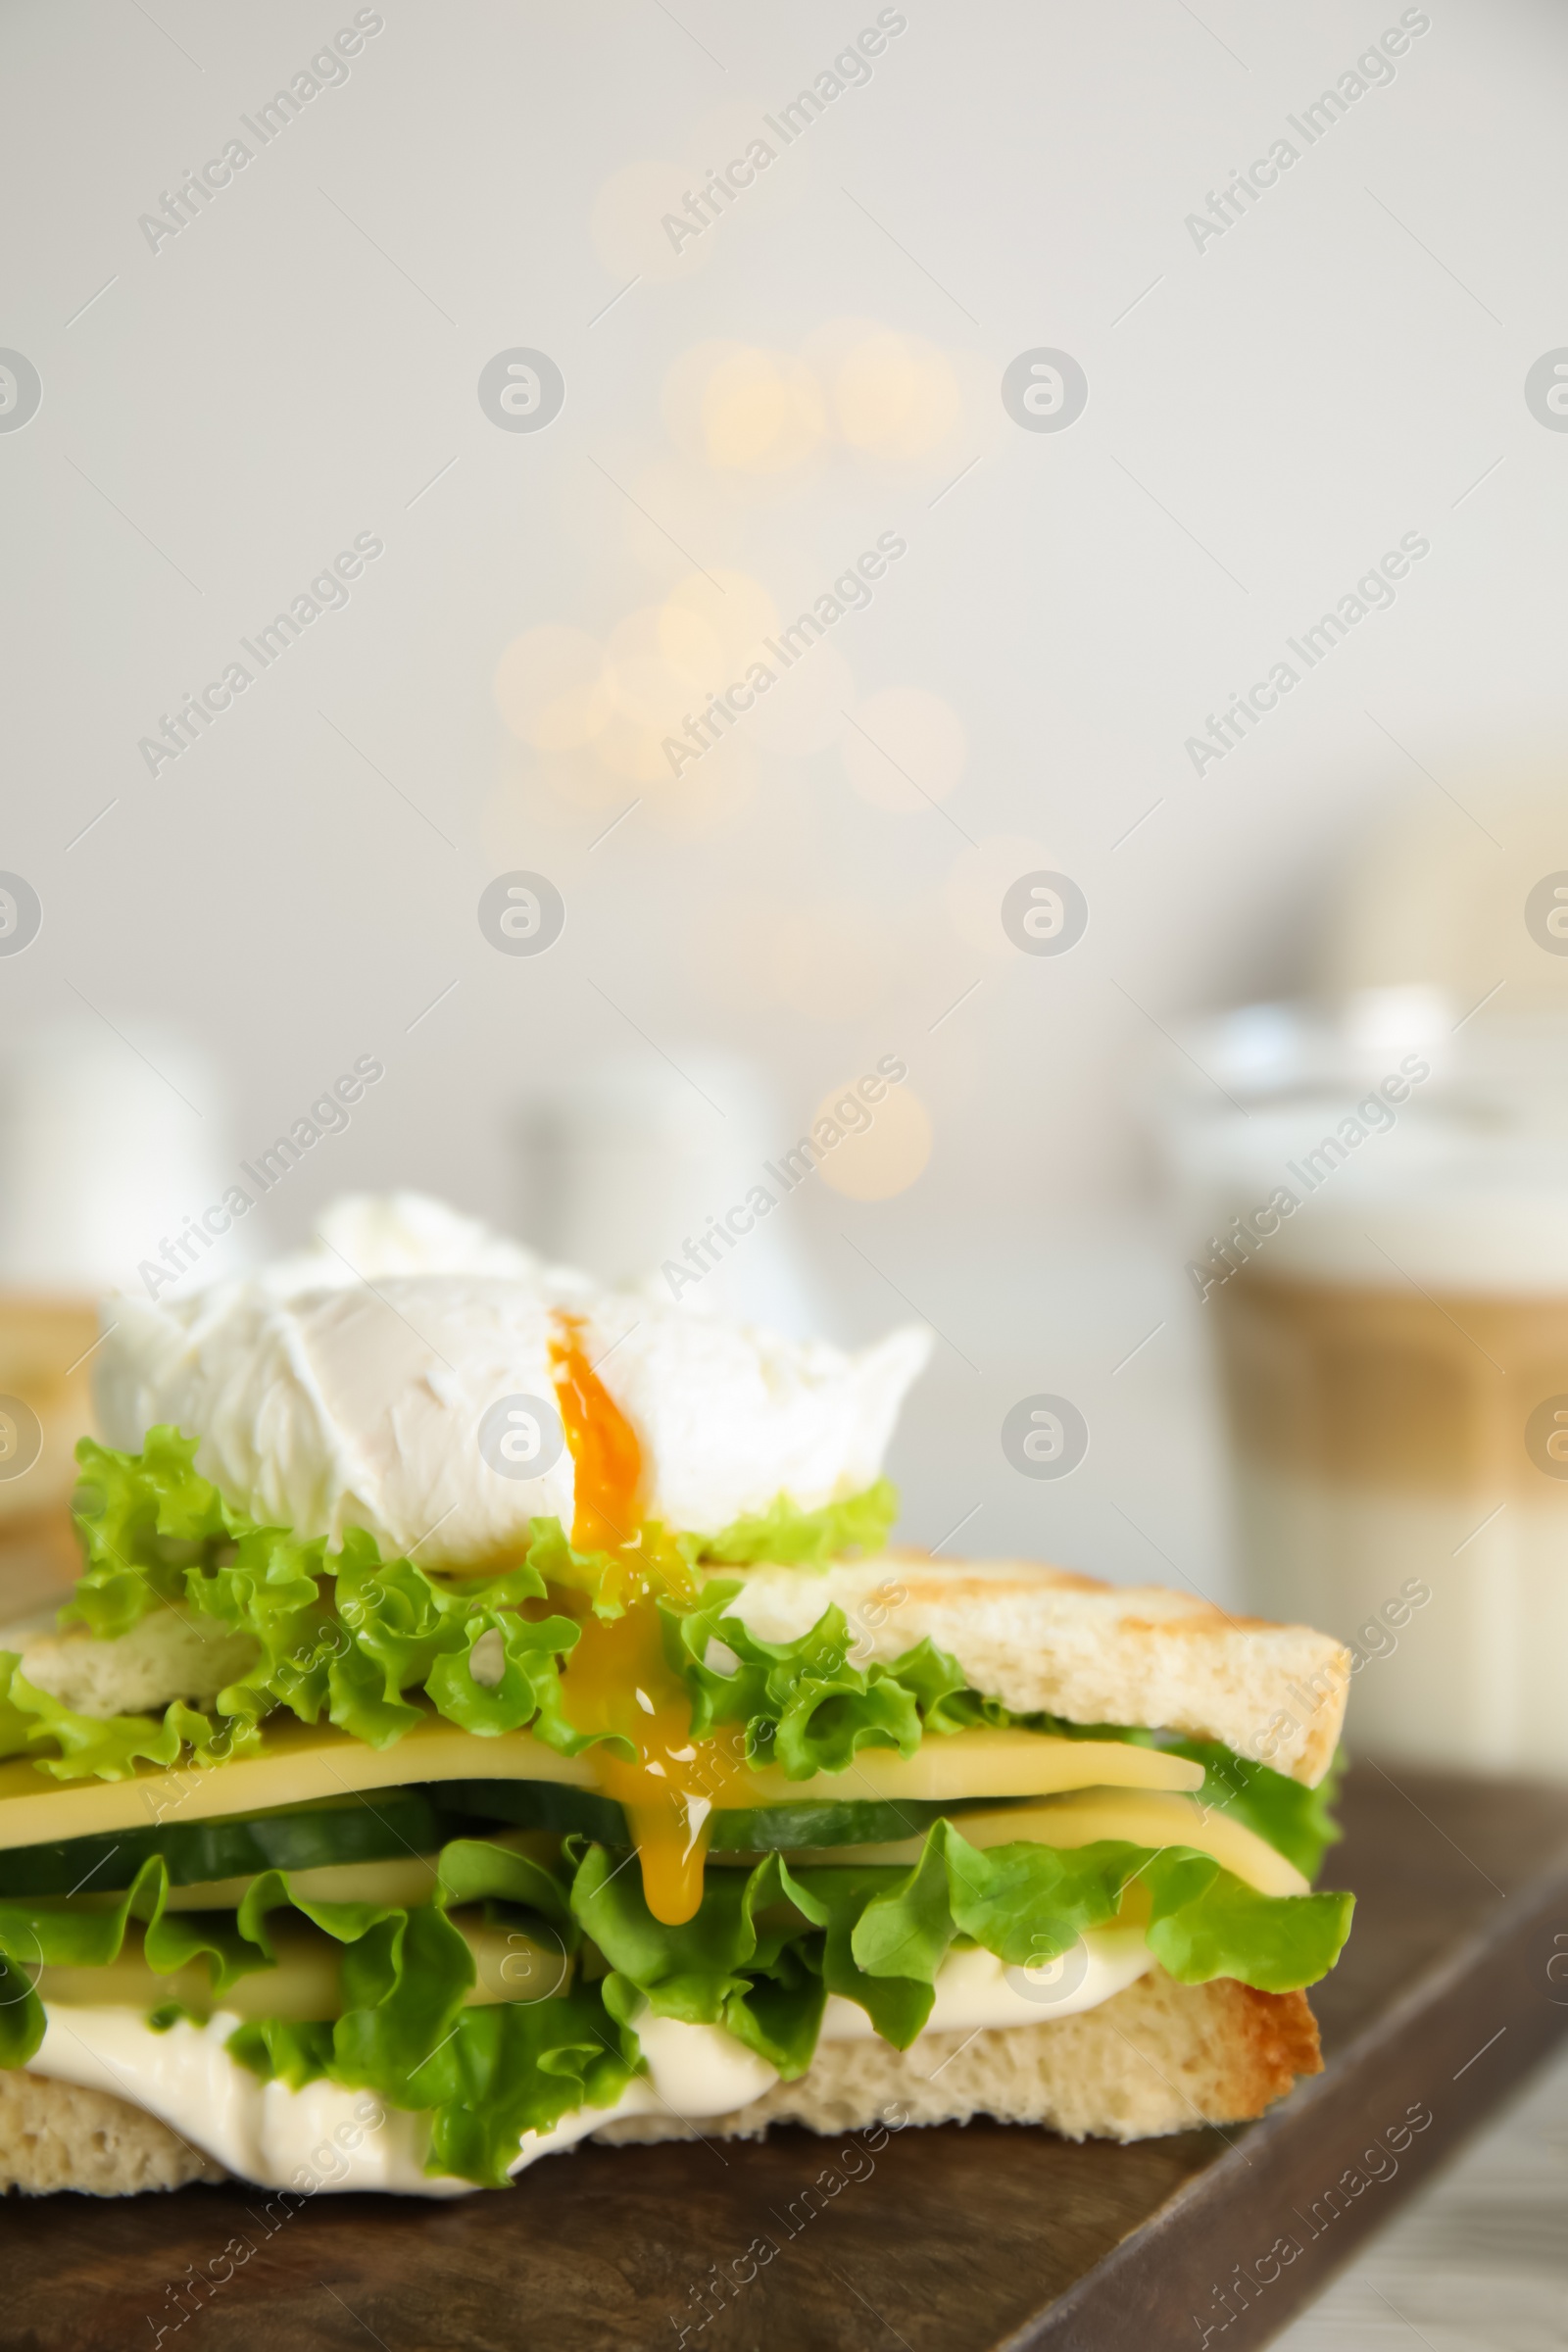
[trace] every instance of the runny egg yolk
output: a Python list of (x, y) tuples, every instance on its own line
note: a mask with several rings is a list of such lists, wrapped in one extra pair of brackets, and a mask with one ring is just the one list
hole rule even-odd
[(581, 1319), (562, 1313), (550, 1348), (557, 1398), (575, 1472), (573, 1548), (609, 1554), (613, 1565), (604, 1594), (623, 1602), (622, 1614), (604, 1621), (578, 1593), (552, 1588), (551, 1601), (578, 1619), (580, 1638), (563, 1665), (562, 1689), (564, 1710), (577, 1731), (615, 1734), (632, 1745), (635, 1761), (602, 1751), (598, 1761), (604, 1790), (622, 1805), (638, 1852), (645, 1898), (655, 1918), (673, 1926), (693, 1918), (701, 1901), (711, 1810), (720, 1790), (744, 1766), (739, 1729), (715, 1739), (693, 1740), (689, 1694), (664, 1657), (657, 1599), (695, 1597), (696, 1582), (674, 1548), (656, 1553), (646, 1546), (641, 1516), (643, 1466), (638, 1438), (604, 1387), (584, 1353)]
[(636, 1435), (610, 1396), (584, 1353), (581, 1317), (562, 1313), (549, 1348), (558, 1405), (575, 1470), (572, 1544), (578, 1549), (617, 1553), (637, 1541), (643, 1471), (641, 1451)]

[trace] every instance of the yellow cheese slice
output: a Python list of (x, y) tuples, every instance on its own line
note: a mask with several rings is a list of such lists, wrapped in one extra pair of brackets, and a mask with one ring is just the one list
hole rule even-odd
[[(321, 1865), (287, 1872), (291, 1894), (311, 1903), (362, 1902), (398, 1908), (415, 1908), (432, 1900), (439, 1879), (437, 1856), (411, 1853), (394, 1859)], [(250, 1874), (170, 1887), (165, 1907), (172, 1911), (237, 1909), (258, 1874)], [(548, 1867), (559, 1853), (559, 1838), (548, 1833), (496, 1826), (486, 1832), (486, 1841), (535, 1858)]]
[(220, 2002), (214, 1998), (207, 1961), (199, 1959), (172, 1975), (156, 1975), (143, 1958), (140, 1929), (131, 1926), (119, 1959), (103, 1967), (46, 1966), (29, 1971), (39, 1996), (48, 2003), (77, 2006), (125, 2006), (148, 2012), (175, 2001), (203, 2017), (220, 2005), (244, 2017), (271, 2016), (301, 2021), (336, 2016), (341, 2011), (340, 1967), (343, 1947), (302, 1919), (274, 1919), (271, 1931), (280, 1965), (240, 1978)]
[[(430, 1901), (439, 1883), (435, 1857), (411, 1854), (405, 1858), (322, 1866), (287, 1872), (291, 1892), (308, 1902), (362, 1902), (399, 1908), (418, 1907)], [(166, 1901), (169, 1911), (236, 1910), (258, 1874), (253, 1873), (221, 1880), (172, 1886)]]
[(1047, 1795), (1068, 1789), (1107, 1786), (1163, 1790), (1189, 1790), (1202, 1786), (1202, 1767), (1184, 1758), (1126, 1742), (1072, 1740), (1019, 1730), (978, 1729), (926, 1739), (912, 1756), (904, 1759), (889, 1749), (862, 1749), (845, 1770), (791, 1782), (777, 1766), (752, 1772), (727, 1787), (714, 1801), (722, 1807), (804, 1802), (890, 1799), (953, 1801), (967, 1797)]
[[(129, 2007), (146, 2013), (175, 2001), (202, 2017), (220, 2007), (244, 2018), (276, 2017), (302, 2021), (335, 2018), (342, 2010), (340, 1971), (344, 1946), (300, 1917), (274, 1913), (269, 1927), (279, 1964), (245, 1974), (221, 1996), (213, 1994), (207, 1962), (199, 1958), (174, 1975), (157, 1976), (143, 1958), (140, 1930), (132, 1926), (119, 1959), (105, 1967), (36, 1966), (31, 1972), (39, 1996), (51, 2005)], [(557, 1936), (554, 1949), (519, 1933), (485, 1926), (477, 1911), (451, 1915), (474, 1956), (477, 1981), (467, 1995), (468, 2006), (543, 1999), (567, 1988), (573, 1966)], [(323, 1896), (319, 1899), (397, 1899), (393, 1897)]]
[[(263, 1753), (207, 1768), (144, 1769), (125, 1781), (57, 1783), (26, 1759), (0, 1765), (0, 1849), (60, 1841), (110, 1831), (259, 1812), (305, 1801), (418, 1783), (473, 1779), (546, 1781), (595, 1790), (601, 1784), (594, 1750), (566, 1758), (522, 1732), (484, 1737), (466, 1732), (431, 1714), (391, 1746), (377, 1750), (329, 1725), (307, 1726), (292, 1718), (268, 1723)], [(956, 1800), (961, 1797), (1040, 1795), (1096, 1785), (1170, 1791), (1201, 1786), (1202, 1768), (1179, 1757), (1126, 1743), (1068, 1740), (1025, 1731), (980, 1729), (927, 1739), (907, 1760), (889, 1750), (863, 1750), (845, 1771), (792, 1782), (775, 1766), (744, 1774), (728, 1785), (719, 1801), (730, 1806), (878, 1798)]]
[[(1258, 1835), (1221, 1810), (1175, 1792), (1096, 1788), (1003, 1811), (964, 1813), (955, 1825), (969, 1842), (981, 1848), (1025, 1840), (1070, 1849), (1104, 1840), (1123, 1841), (1154, 1849), (1180, 1844), (1210, 1855), (1247, 1886), (1265, 1895), (1294, 1895), (1309, 1892), (1309, 1881)], [(797, 1862), (910, 1865), (920, 1857), (922, 1838), (880, 1845), (819, 1850), (791, 1858)]]
[(597, 1779), (588, 1756), (567, 1759), (521, 1732), (481, 1739), (430, 1714), (390, 1747), (374, 1749), (329, 1724), (307, 1725), (287, 1716), (265, 1726), (263, 1753), (205, 1768), (144, 1769), (125, 1781), (57, 1783), (27, 1761), (0, 1765), (0, 1848), (63, 1840), (109, 1831), (253, 1813), (310, 1800), (417, 1783), (464, 1778), (526, 1779), (594, 1788)]

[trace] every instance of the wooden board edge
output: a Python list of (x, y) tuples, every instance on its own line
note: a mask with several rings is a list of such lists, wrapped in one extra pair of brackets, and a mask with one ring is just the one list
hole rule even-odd
[(1168, 2345), (1250, 2352), (1272, 2340), (1296, 2313), (1460, 2145), (1568, 2032), (1568, 1997), (1546, 1974), (1558, 1934), (1568, 1938), (1568, 1852), (1566, 1848), (1546, 1872), (1506, 1900), (1487, 1928), (1418, 1982), (1284, 2106), (1256, 2125), (1056, 2300), (997, 2345), (996, 2352), (1163, 2352)]

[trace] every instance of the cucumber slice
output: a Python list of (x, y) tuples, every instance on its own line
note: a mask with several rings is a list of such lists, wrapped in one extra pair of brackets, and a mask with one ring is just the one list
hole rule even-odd
[(922, 1835), (932, 1822), (953, 1808), (928, 1800), (897, 1801), (866, 1800), (802, 1803), (718, 1812), (714, 1817), (710, 1851), (750, 1853), (860, 1845)]
[(600, 1843), (624, 1847), (631, 1843), (624, 1812), (619, 1803), (596, 1793), (563, 1784), (514, 1781), (466, 1781), (430, 1784), (414, 1793), (438, 1798), (471, 1820), (471, 1834), (482, 1836), (483, 1821), (563, 1834), (580, 1834)]
[(105, 1893), (126, 1888), (147, 1857), (162, 1852), (175, 1886), (256, 1875), (270, 1868), (293, 1870), (428, 1854), (471, 1826), (456, 1808), (449, 1810), (424, 1789), (401, 1788), (326, 1805), (317, 1802), (243, 1819), (217, 1818), (187, 1823), (170, 1822), (50, 1844), (0, 1851), (0, 1897)]
[[(269, 1869), (301, 1870), (432, 1854), (450, 1838), (484, 1835), (486, 1826), (500, 1824), (580, 1836), (611, 1846), (629, 1847), (631, 1840), (623, 1808), (608, 1797), (561, 1784), (503, 1781), (442, 1782), (389, 1789), (346, 1800), (326, 1799), (247, 1817), (166, 1823), (54, 1843), (0, 1851), (0, 1897), (96, 1895), (124, 1890), (149, 1855), (163, 1854), (173, 1886), (184, 1886), (255, 1876)], [(715, 1812), (710, 1849), (715, 1856), (889, 1843), (921, 1835), (935, 1819), (966, 1807), (924, 1800), (794, 1803)], [(1008, 1800), (985, 1799), (988, 1811)]]
[[(889, 1842), (922, 1834), (936, 1818), (961, 1811), (964, 1805), (924, 1800), (803, 1802), (714, 1812), (709, 1851), (715, 1853), (754, 1853)], [(525, 1827), (584, 1835), (607, 1845), (627, 1846), (631, 1841), (622, 1808), (612, 1800), (584, 1790), (553, 1783), (472, 1781), (430, 1785), (463, 1812)], [(992, 1811), (1011, 1800), (976, 1800)]]

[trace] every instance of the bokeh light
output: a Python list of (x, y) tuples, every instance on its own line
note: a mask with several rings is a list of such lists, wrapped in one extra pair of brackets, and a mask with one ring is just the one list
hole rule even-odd
[(540, 751), (567, 751), (584, 745), (602, 732), (613, 710), (612, 690), (600, 643), (581, 629), (551, 624), (524, 631), (503, 651), (494, 677), (494, 694), (503, 721), (514, 735)]
[(851, 710), (841, 744), (841, 757), (851, 784), (870, 805), (892, 813), (916, 813), (947, 798), (961, 777), (968, 753), (962, 721), (949, 703), (924, 689), (899, 687), (870, 696)]
[(719, 471), (773, 474), (795, 466), (811, 455), (826, 434), (827, 416), (822, 387), (813, 372), (798, 358), (755, 346), (726, 342), (705, 342), (684, 353), (669, 369), (664, 390), (664, 416), (676, 446)]
[(718, 833), (737, 819), (753, 800), (760, 784), (759, 764), (753, 747), (743, 738), (728, 737), (709, 749), (700, 760), (683, 766), (679, 777), (671, 777), (665, 764), (656, 786), (649, 791), (643, 814), (655, 829), (685, 840)]
[(922, 459), (951, 437), (964, 406), (958, 378), (949, 356), (931, 344), (866, 319), (839, 319), (816, 329), (798, 354), (733, 341), (704, 341), (681, 354), (666, 371), (663, 416), (674, 444), (683, 454), (721, 474), (763, 477), (796, 470), (834, 445), (862, 458), (901, 464)]
[(672, 162), (646, 159), (618, 170), (602, 186), (590, 211), (589, 229), (594, 248), (610, 278), (604, 294), (607, 304), (626, 281), (639, 277), (656, 283), (686, 277), (708, 265), (718, 249), (718, 238), (710, 233), (675, 243), (663, 223), (666, 216), (680, 213), (693, 182), (691, 167)]
[(1065, 863), (1060, 854), (1034, 838), (1010, 835), (988, 835), (958, 855), (943, 888), (944, 909), (955, 930), (972, 947), (997, 961), (1023, 961), (1002, 926), (1001, 907), (1005, 891), (1025, 873), (1056, 870)]
[(773, 599), (759, 581), (743, 573), (716, 565), (709, 572), (693, 572), (669, 591), (669, 605), (691, 612), (704, 622), (721, 646), (725, 679), (713, 677), (715, 686), (741, 673), (766, 637), (776, 633), (780, 617)]
[(845, 354), (831, 378), (831, 413), (843, 439), (850, 447), (876, 458), (906, 461), (926, 455), (949, 435), (961, 410), (958, 388), (951, 364), (936, 347), (914, 338), (883, 330), (859, 338)]
[[(933, 1138), (931, 1119), (925, 1105), (906, 1081), (894, 1087), (873, 1106), (858, 1102), (858, 1115), (869, 1116), (869, 1123), (858, 1131), (845, 1132), (842, 1140), (823, 1156), (819, 1171), (825, 1185), (848, 1199), (864, 1201), (888, 1200), (906, 1191), (917, 1180), (930, 1159)], [(858, 1102), (853, 1083), (823, 1098), (812, 1115), (812, 1124), (829, 1117), (842, 1129), (850, 1129), (857, 1111), (847, 1106)], [(844, 1116), (837, 1116), (835, 1104), (846, 1104)]]
[(667, 778), (671, 770), (663, 747), (666, 737), (683, 734), (687, 716), (707, 703), (724, 666), (724, 648), (704, 619), (687, 606), (666, 604), (639, 608), (612, 629), (606, 650), (607, 670), (614, 707), (610, 721), (594, 742), (598, 756), (613, 772), (635, 782), (652, 783)]
[(769, 971), (776, 1000), (812, 1019), (829, 1022), (862, 1017), (885, 1002), (898, 964), (898, 939), (893, 925), (868, 902), (848, 897), (783, 908), (774, 920), (768, 945)]
[(854, 673), (835, 643), (824, 639), (811, 642), (806, 654), (782, 671), (777, 657), (763, 654), (775, 673), (775, 683), (759, 698), (748, 720), (749, 732), (759, 745), (785, 757), (801, 757), (826, 750), (841, 739), (845, 729), (844, 710), (854, 703)]

